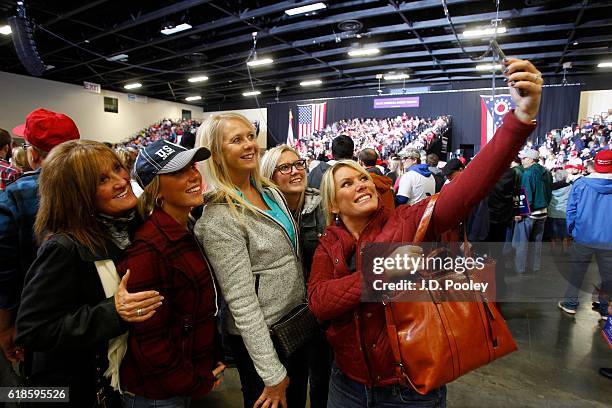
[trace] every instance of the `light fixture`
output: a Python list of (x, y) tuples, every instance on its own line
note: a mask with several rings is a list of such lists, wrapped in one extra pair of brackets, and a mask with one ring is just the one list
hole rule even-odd
[[(496, 30), (493, 26), (488, 28), (479, 29), (471, 30), (467, 30), (463, 32), (463, 36), (466, 38), (483, 37), (487, 36), (491, 36), (495, 34)], [(501, 34), (506, 32), (507, 31), (505, 27), (500, 26), (498, 27), (497, 28), (497, 34)]]
[(494, 64), (496, 65), (490, 64), (480, 64), (476, 66), (476, 70), (481, 71), (489, 71), (495, 69), (496, 71), (501, 70), (501, 64)]
[(392, 73), (384, 75), (384, 79), (390, 81), (397, 80), (401, 80), (408, 79), (409, 77), (409, 75), (404, 73)]
[(243, 92), (242, 95), (246, 97), (253, 96), (255, 96), (261, 94), (261, 92), (256, 90), (251, 91)]
[(273, 63), (273, 60), (269, 58), (265, 58), (261, 59), (254, 59), (250, 61), (247, 62), (247, 65), (251, 67), (255, 67), (264, 65), (268, 65)]
[(165, 35), (169, 35), (177, 33), (183, 31), (191, 29), (192, 28), (191, 24), (183, 23), (173, 27), (172, 26), (168, 26), (162, 29), (160, 32)]
[(352, 57), (369, 56), (378, 54), (381, 51), (377, 48), (363, 48), (361, 49), (355, 49), (348, 52), (348, 55)]
[(116, 61), (126, 61), (128, 58), (128, 54), (119, 54), (108, 58), (106, 60), (111, 62)]
[(127, 89), (134, 89), (142, 87), (142, 84), (138, 82), (134, 82), (136, 83), (130, 83), (125, 85), (124, 88)]
[(575, 46), (576, 46), (580, 43), (578, 41), (574, 41), (573, 44)]
[(200, 100), (203, 98), (200, 96), (190, 96), (185, 98), (186, 101), (195, 101)]
[(381, 79), (383, 78), (383, 74), (376, 74), (375, 78), (377, 79)]
[(309, 80), (300, 82), (300, 85), (303, 86), (311, 86), (318, 85), (322, 84), (322, 80), (318, 79), (314, 80)]
[(612, 62), (602, 62), (597, 65), (598, 68), (611, 68), (612, 66)]
[(8, 25), (3, 25), (5, 26), (0, 26), (0, 34), (6, 35), (10, 35), (12, 32), (11, 27)]
[(195, 76), (197, 77), (192, 77), (188, 79), (188, 82), (193, 83), (201, 82), (205, 81), (209, 79), (207, 76)]
[(326, 4), (325, 4), (321, 2), (320, 2), (308, 5), (294, 8), (285, 10), (285, 13), (290, 16), (292, 16), (306, 13), (323, 9), (327, 8)]

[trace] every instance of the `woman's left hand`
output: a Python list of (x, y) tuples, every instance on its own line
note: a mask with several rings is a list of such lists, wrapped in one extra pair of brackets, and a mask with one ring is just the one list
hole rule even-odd
[(115, 307), (122, 320), (131, 323), (136, 323), (145, 321), (154, 315), (157, 308), (162, 305), (163, 296), (160, 296), (159, 292), (155, 291), (146, 291), (134, 293), (127, 292), (127, 283), (129, 279), (130, 272), (129, 268), (121, 280), (117, 291), (114, 296)]
[(519, 120), (528, 124), (536, 118), (540, 105), (543, 81), (541, 73), (530, 61), (513, 58), (507, 58), (503, 61), (504, 69), (504, 76), (507, 78), (512, 98), (516, 105), (515, 114)]

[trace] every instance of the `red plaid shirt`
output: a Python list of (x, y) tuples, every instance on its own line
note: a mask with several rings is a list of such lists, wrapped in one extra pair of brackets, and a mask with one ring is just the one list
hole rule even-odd
[(15, 167), (10, 164), (5, 160), (0, 158), (0, 191), (5, 190), (6, 186), (10, 183), (14, 182), (16, 180), (23, 174), (21, 170)]
[(166, 213), (156, 208), (150, 217), (135, 234), (132, 247), (127, 250), (124, 260), (119, 263), (118, 270), (123, 275), (128, 268), (131, 272), (128, 287), (130, 293), (157, 289), (164, 297), (163, 303), (152, 317), (144, 322), (131, 325), (127, 352), (122, 363), (120, 375), (123, 390), (152, 399), (165, 399), (175, 396), (201, 397), (210, 391), (214, 382), (212, 371), (218, 360), (215, 319), (216, 311), (216, 291), (211, 273), (194, 236)]

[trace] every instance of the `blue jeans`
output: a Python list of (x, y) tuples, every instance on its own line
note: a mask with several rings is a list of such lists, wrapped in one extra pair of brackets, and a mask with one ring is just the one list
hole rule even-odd
[(122, 394), (122, 402), (123, 408), (189, 408), (191, 401), (191, 397), (180, 397), (178, 396), (167, 399), (159, 400), (149, 399), (141, 396), (137, 396), (126, 393)]
[(425, 395), (421, 395), (410, 388), (398, 385), (393, 385), (369, 388), (346, 377), (334, 363), (331, 370), (331, 376), (327, 408), (409, 408), (446, 408), (446, 386), (443, 386)]
[[(546, 218), (539, 219), (535, 219), (527, 217), (523, 217), (521, 221), (515, 222), (514, 234), (512, 241), (513, 247), (516, 251), (515, 256), (515, 271), (519, 274), (525, 274), (528, 251), (530, 256), (530, 263), (531, 269), (535, 272), (539, 271), (541, 262), (542, 242)], [(533, 242), (533, 246), (528, 244)]]
[[(579, 305), (578, 296), (593, 255), (595, 255), (596, 261), (601, 278), (601, 293), (612, 294), (612, 250), (600, 249), (573, 242), (571, 250), (571, 273), (568, 278), (569, 280), (565, 295), (565, 303), (569, 308), (577, 309)], [(600, 314), (607, 315), (608, 302), (600, 294), (599, 298), (600, 304)]]

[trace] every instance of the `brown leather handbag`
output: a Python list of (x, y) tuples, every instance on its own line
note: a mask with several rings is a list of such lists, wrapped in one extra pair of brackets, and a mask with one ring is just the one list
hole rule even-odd
[[(386, 323), (391, 348), (397, 365), (396, 374), (404, 384), (412, 386), (418, 393), (424, 394), (454, 380), (470, 371), (493, 361), (516, 350), (517, 346), (502, 316), (494, 303), (490, 303), (480, 292), (463, 293), (461, 301), (448, 301), (440, 291), (429, 291), (430, 301), (418, 302), (395, 302), (391, 299), (385, 302)], [(422, 242), (429, 224), (438, 195), (433, 195), (422, 218), (413, 242)], [(449, 279), (449, 271), (426, 271), (427, 279)], [(468, 279), (469, 274), (453, 274), (452, 279), (459, 281)], [(494, 261), (486, 264), (487, 268), (495, 267)]]

